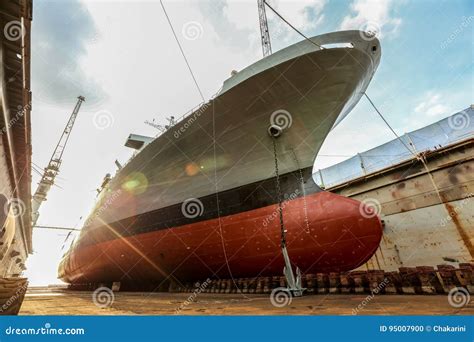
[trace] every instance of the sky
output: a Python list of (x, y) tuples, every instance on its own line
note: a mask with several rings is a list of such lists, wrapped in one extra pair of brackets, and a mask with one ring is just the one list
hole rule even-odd
[[(79, 228), (94, 205), (96, 190), (106, 173), (115, 173), (115, 160), (126, 163), (133, 151), (123, 146), (129, 133), (155, 136), (158, 130), (144, 122), (153, 120), (164, 125), (168, 116), (179, 117), (201, 101), (158, 1), (34, 0), (32, 36), (32, 80), (33, 102), (32, 112), (33, 162), (39, 171), (46, 166), (79, 95), (86, 96), (70, 138), (57, 181), (40, 210), (39, 225), (71, 227)], [(375, 27), (382, 46), (382, 60), (367, 92), (397, 133), (401, 134), (422, 127), (463, 109), (474, 103), (473, 63), (474, 7), (472, 0), (322, 0), (290, 1), (274, 0), (268, 2), (284, 17), (308, 37), (334, 31)], [(260, 59), (262, 54), (256, 1), (232, 1), (228, 0), (188, 1), (165, 0), (164, 4), (205, 98), (209, 98), (216, 93), (233, 70), (240, 70)], [(335, 128), (327, 138), (315, 163), (315, 169), (326, 167), (392, 139), (392, 134), (363, 97), (346, 119)], [(26, 273), (32, 285), (46, 285), (60, 282), (56, 278), (57, 264), (73, 239), (71, 235), (65, 244), (67, 231), (34, 229), (34, 252), (28, 260)], [(303, 39), (267, 9), (273, 52)], [(33, 192), (40, 178), (39, 172), (33, 171)]]

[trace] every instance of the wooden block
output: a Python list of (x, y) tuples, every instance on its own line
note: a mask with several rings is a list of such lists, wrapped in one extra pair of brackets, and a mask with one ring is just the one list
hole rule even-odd
[(316, 289), (317, 292), (317, 287), (316, 276), (313, 274), (306, 274), (305, 276), (306, 282), (306, 286), (307, 290), (305, 290), (309, 293), (314, 293)]
[(438, 272), (437, 273), (437, 278), (440, 283), (442, 288), (441, 293), (449, 293), (450, 290), (461, 285), (458, 281), (455, 272), (456, 270), (454, 266), (448, 265), (437, 265)]
[(119, 282), (113, 282), (112, 285), (112, 290), (113, 292), (117, 292), (121, 290), (120, 289), (121, 283)]
[(442, 287), (439, 281), (435, 271), (434, 267), (428, 266), (416, 266), (417, 271), (417, 275), (420, 283), (421, 289), (422, 294), (435, 294), (440, 291), (442, 292)]
[(383, 270), (371, 270), (367, 272), (368, 286), (369, 292), (378, 294), (385, 293), (385, 282), (386, 284), (384, 272)]
[(264, 279), (262, 278), (257, 278), (256, 283), (255, 289), (254, 293), (260, 294), (263, 293), (264, 281)]
[(401, 278), (401, 285), (402, 293), (407, 294), (422, 294), (421, 283), (418, 277), (418, 269), (411, 267), (400, 267), (399, 271)]
[(340, 277), (341, 287), (341, 292), (344, 293), (353, 293), (354, 291), (354, 281), (350, 274), (351, 273), (341, 273)]
[(367, 275), (366, 271), (356, 271), (350, 273), (352, 280), (353, 278), (354, 284), (354, 292), (357, 293), (362, 293), (366, 292), (367, 289), (368, 291), (368, 284)]
[(269, 277), (264, 277), (263, 280), (263, 293), (268, 294), (266, 293), (271, 293), (271, 278)]
[(329, 293), (336, 294), (336, 293), (340, 293), (340, 277), (339, 273), (330, 273), (329, 276)]
[(323, 273), (317, 273), (316, 276), (317, 288), (317, 292), (321, 294), (328, 293), (329, 291), (329, 279), (327, 274)]

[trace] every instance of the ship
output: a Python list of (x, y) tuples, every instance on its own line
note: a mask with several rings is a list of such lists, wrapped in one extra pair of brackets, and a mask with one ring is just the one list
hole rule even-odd
[(85, 221), (78, 237), (62, 258), (58, 271), (58, 278), (76, 287), (120, 284), (120, 289), (129, 290), (162, 288), (164, 284), (176, 284), (204, 279), (235, 278), (280, 275), (285, 266), (284, 243), (293, 268), (305, 273), (349, 271), (362, 265), (370, 259), (380, 245), (383, 228), (379, 215), (372, 215), (372, 208), (359, 201), (322, 190), (313, 179), (313, 164), (320, 148), (329, 132), (352, 110), (366, 90), (380, 62), (382, 46), (376, 37), (368, 37), (366, 32), (353, 30), (329, 33), (302, 40), (256, 62), (225, 80), (220, 91), (209, 100), (183, 116), (154, 138), (131, 134), (126, 141), (126, 146), (136, 149), (133, 157), (112, 176), (104, 179), (93, 210)]
[(31, 1), (17, 0), (9, 0), (0, 2), (0, 57), (0, 99), (0, 253), (0, 315), (10, 314), (17, 314), (24, 297), (28, 284), (27, 279), (21, 276), (26, 269), (26, 260), (32, 252), (31, 197), (31, 117), (30, 60), (30, 38), (32, 14), (32, 8)]

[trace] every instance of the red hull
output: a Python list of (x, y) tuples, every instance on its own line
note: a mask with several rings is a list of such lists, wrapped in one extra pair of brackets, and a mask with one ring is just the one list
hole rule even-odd
[[(280, 248), (280, 230), (276, 204), (261, 208), (229, 216), (122, 238), (74, 249), (67, 262), (60, 271), (60, 277), (65, 281), (71, 283), (90, 283), (120, 281), (124, 283), (159, 282), (168, 279), (188, 281), (217, 277), (221, 278), (281, 275), (284, 264)], [(382, 236), (382, 224), (377, 216), (367, 218), (361, 215), (360, 202), (327, 192), (319, 192), (286, 202), (283, 209), (286, 229), (288, 250), (292, 262), (305, 273), (349, 271), (365, 263), (374, 253), (378, 247)], [(307, 208), (308, 226), (305, 219), (305, 199)]]

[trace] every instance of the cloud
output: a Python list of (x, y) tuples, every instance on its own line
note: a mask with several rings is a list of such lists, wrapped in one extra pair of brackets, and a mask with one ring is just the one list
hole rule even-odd
[[(288, 1), (282, 1), (269, 1), (270, 5), (284, 18), (296, 28), (306, 34), (311, 35), (310, 32), (316, 30), (324, 22), (325, 18), (323, 11), (327, 3), (327, 0), (306, 0), (294, 2)], [(268, 8), (266, 10), (270, 28), (270, 37), (276, 40), (281, 40), (285, 43), (287, 43), (302, 39), (303, 38), (277, 16)]]
[(253, 13), (249, 11), (249, 4), (245, 2), (231, 2), (224, 0), (215, 0), (213, 1), (205, 1), (199, 2), (199, 9), (203, 15), (213, 28), (216, 35), (216, 39), (219, 44), (223, 44), (235, 51), (238, 50), (247, 49), (252, 42), (254, 43), (258, 41), (259, 33), (257, 5), (255, 4)]
[(431, 117), (440, 117), (448, 115), (452, 111), (450, 107), (440, 102), (442, 98), (441, 94), (432, 92), (428, 92), (428, 93), (424, 95), (423, 100), (415, 107), (415, 111), (417, 114), (430, 116)]
[[(222, 0), (217, 0), (213, 1), (206, 1), (200, 2), (200, 9), (203, 15), (212, 25), (220, 42), (229, 46), (234, 50), (248, 49), (250, 47), (260, 50), (260, 31), (257, 2), (234, 1)], [(322, 12), (328, 0), (303, 0), (301, 1), (269, 1), (270, 5), (282, 15), (287, 20), (298, 29), (307, 32), (315, 29), (324, 22), (324, 16)], [(267, 21), (268, 20), (270, 35), (273, 45), (278, 45), (281, 41), (285, 46), (296, 39), (300, 40), (301, 38), (297, 33), (279, 18), (266, 6)]]
[(59, 104), (64, 103), (70, 104), (72, 99), (80, 95), (84, 95), (89, 104), (101, 102), (106, 96), (105, 92), (93, 77), (88, 74), (81, 65), (81, 61), (87, 54), (87, 45), (98, 37), (93, 19), (83, 4), (75, 0), (68, 0), (67, 2), (51, 1), (35, 2), (32, 32), (32, 71), (33, 93), (37, 99), (49, 103)]
[(354, 0), (350, 7), (352, 14), (345, 16), (340, 26), (341, 30), (357, 29), (366, 30), (367, 27), (373, 30), (377, 31), (377, 36), (380, 38), (384, 36), (396, 36), (403, 19), (393, 16), (393, 8), (396, 1), (390, 0)]
[[(322, 22), (322, 12), (327, 2), (326, 0), (305, 0), (303, 1), (294, 2), (286, 1), (274, 1), (275, 5), (273, 7), (287, 20), (294, 26), (302, 30), (310, 30), (315, 28)], [(267, 9), (267, 11), (272, 11)]]

